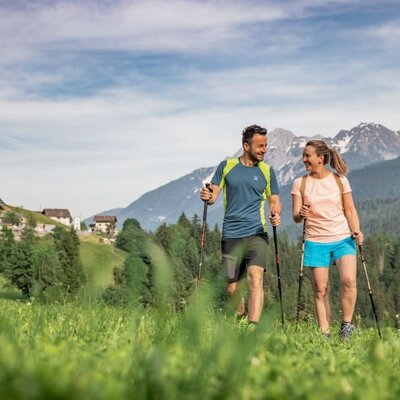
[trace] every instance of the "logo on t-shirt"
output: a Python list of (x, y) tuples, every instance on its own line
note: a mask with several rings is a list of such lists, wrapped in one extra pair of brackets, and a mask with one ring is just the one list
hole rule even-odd
[(258, 181), (259, 176), (258, 178), (258, 176), (254, 176), (253, 179), (254, 181)]

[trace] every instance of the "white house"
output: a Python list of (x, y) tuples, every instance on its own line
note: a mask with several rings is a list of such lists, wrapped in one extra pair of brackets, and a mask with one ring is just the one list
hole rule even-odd
[(70, 213), (68, 209), (43, 209), (42, 214), (48, 217), (65, 225), (70, 226), (72, 222), (72, 218)]
[(113, 234), (114, 233), (117, 220), (116, 216), (95, 216), (94, 219), (95, 222), (94, 227), (94, 231), (97, 232), (109, 233)]

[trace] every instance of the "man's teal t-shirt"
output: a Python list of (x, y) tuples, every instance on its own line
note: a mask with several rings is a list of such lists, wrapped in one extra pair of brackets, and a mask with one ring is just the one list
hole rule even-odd
[[(222, 239), (246, 237), (266, 232), (267, 228), (265, 217), (265, 204), (268, 194), (271, 195), (279, 194), (279, 192), (276, 176), (272, 168), (263, 163), (265, 167), (269, 169), (270, 180), (268, 183), (265, 175), (261, 169), (260, 162), (251, 167), (244, 166), (240, 161), (233, 160), (225, 160), (220, 163), (210, 183), (220, 186), (224, 191), (224, 200), (225, 210), (222, 234)], [(233, 161), (233, 167), (224, 175), (228, 161)]]

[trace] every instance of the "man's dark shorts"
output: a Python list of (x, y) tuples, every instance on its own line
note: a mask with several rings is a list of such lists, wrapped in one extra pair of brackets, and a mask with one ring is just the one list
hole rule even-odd
[(229, 283), (236, 282), (245, 277), (247, 272), (247, 268), (251, 266), (258, 266), (264, 268), (264, 272), (266, 269), (267, 257), (268, 237), (267, 233), (264, 234), (256, 235), (243, 238), (225, 239), (221, 240), (222, 259), (223, 265), (227, 280)]

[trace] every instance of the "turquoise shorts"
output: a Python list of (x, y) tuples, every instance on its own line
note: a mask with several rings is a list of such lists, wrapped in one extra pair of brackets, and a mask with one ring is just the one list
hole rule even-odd
[(343, 256), (348, 255), (356, 255), (356, 248), (355, 241), (352, 237), (348, 237), (339, 241), (327, 243), (313, 242), (305, 240), (304, 255), (304, 267), (329, 267), (332, 259), (334, 263)]

